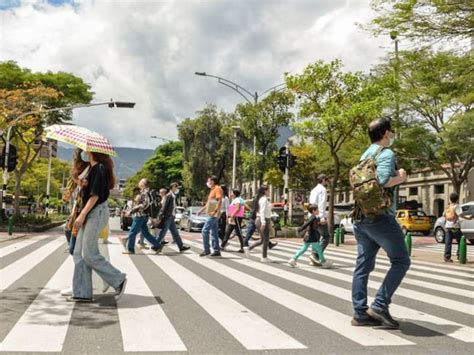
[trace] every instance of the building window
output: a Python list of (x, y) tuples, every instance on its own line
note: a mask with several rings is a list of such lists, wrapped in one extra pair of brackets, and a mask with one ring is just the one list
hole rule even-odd
[(418, 195), (418, 187), (410, 187), (409, 190), (409, 195)]
[(435, 194), (444, 194), (444, 185), (435, 185)]

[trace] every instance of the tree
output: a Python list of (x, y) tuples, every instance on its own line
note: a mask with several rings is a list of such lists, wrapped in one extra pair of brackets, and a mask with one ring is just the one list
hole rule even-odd
[(473, 168), (474, 144), (472, 138), (474, 134), (473, 124), (474, 110), (474, 57), (468, 54), (458, 55), (448, 52), (442, 52), (435, 53), (429, 50), (410, 52), (400, 52), (400, 101), (405, 125), (398, 143), (399, 157), (409, 166), (416, 168), (427, 166), (445, 172), (452, 182), (454, 190), (459, 193), (462, 183), (467, 180), (468, 173)]
[(197, 117), (184, 120), (178, 127), (179, 138), (183, 143), (183, 184), (187, 192), (188, 198), (194, 199), (200, 201), (204, 199), (207, 191), (205, 183), (209, 175), (216, 175), (221, 182), (228, 180), (231, 173), (232, 165), (232, 124), (235, 120), (233, 115), (218, 111), (214, 105), (209, 105), (202, 110), (197, 112)]
[(381, 85), (359, 72), (354, 73), (342, 71), (342, 64), (338, 59), (328, 63), (318, 61), (307, 66), (302, 74), (292, 75), (287, 75), (286, 80), (287, 87), (298, 95), (300, 102), (300, 107), (298, 114), (300, 121), (294, 124), (294, 128), (304, 137), (310, 138), (314, 141), (327, 146), (333, 163), (334, 169), (330, 185), (329, 224), (331, 234), (333, 227), (333, 217), (335, 190), (340, 178), (341, 168), (341, 151), (357, 134), (365, 129), (369, 121), (379, 116), (387, 101), (388, 93)]
[(273, 155), (277, 148), (275, 143), (279, 135), (278, 129), (282, 126), (288, 126), (293, 116), (290, 110), (294, 102), (294, 97), (288, 91), (282, 92), (272, 92), (261, 101), (255, 104), (239, 104), (236, 109), (236, 114), (239, 123), (245, 135), (249, 140), (256, 136), (258, 156), (257, 154), (255, 161), (253, 155), (247, 154), (242, 156), (245, 158), (244, 166), (251, 167), (257, 171), (259, 181), (262, 182), (266, 171), (273, 165), (274, 160)]
[[(91, 102), (93, 94), (90, 90), (90, 86), (74, 75), (62, 72), (33, 73), (28, 69), (19, 67), (15, 62), (9, 61), (0, 63), (0, 115), (2, 119), (0, 123), (0, 128), (5, 129), (17, 118), (24, 113), (37, 110)], [(12, 131), (12, 142), (18, 147), (19, 153), (18, 165), (14, 172), (16, 184), (15, 189), (15, 213), (19, 213), (19, 197), (22, 178), (31, 165), (37, 158), (44, 143), (41, 138), (43, 133), (43, 128), (48, 125), (72, 119), (72, 113), (69, 109), (44, 115), (33, 114), (26, 116), (16, 123)]]
[(474, 6), (472, 1), (456, 0), (443, 1), (437, 0), (374, 0), (371, 2), (372, 8), (380, 15), (372, 20), (371, 27), (372, 31), (376, 34), (386, 34), (394, 32), (413, 41), (422, 41), (430, 44), (442, 40), (454, 43), (464, 39), (470, 40), (474, 34)]
[(146, 177), (150, 182), (150, 186), (155, 189), (163, 188), (168, 188), (172, 182), (178, 182), (182, 181), (183, 160), (183, 144), (178, 141), (174, 141), (159, 146), (156, 150), (154, 155), (146, 161), (143, 168), (127, 181), (125, 189), (124, 195), (131, 199), (133, 190), (137, 185), (139, 180)]

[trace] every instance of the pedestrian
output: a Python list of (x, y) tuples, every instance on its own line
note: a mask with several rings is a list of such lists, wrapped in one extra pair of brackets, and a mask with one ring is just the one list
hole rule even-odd
[[(208, 256), (217, 257), (221, 257), (219, 241), (219, 228), (218, 224), (223, 198), (224, 198), (222, 189), (218, 184), (218, 180), (216, 176), (209, 176), (206, 185), (210, 190), (206, 204), (196, 213), (199, 215), (205, 210), (207, 211), (207, 217), (202, 230), (203, 246), (203, 252), (199, 255), (202, 257)], [(209, 242), (211, 238), (213, 252), (211, 255)]]
[(244, 252), (247, 257), (251, 256), (250, 255), (250, 251), (256, 247), (262, 245), (262, 253), (261, 262), (266, 263), (272, 262), (267, 256), (267, 250), (269, 245), (269, 241), (271, 224), (271, 204), (268, 198), (269, 194), (269, 190), (266, 186), (262, 186), (259, 190), (257, 196), (258, 204), (258, 208), (257, 217), (255, 223), (260, 232), (260, 240), (249, 247), (244, 247)]
[[(357, 190), (355, 214), (354, 233), (357, 243), (357, 256), (352, 285), (352, 299), (354, 311), (354, 316), (351, 322), (352, 326), (373, 326), (382, 324), (386, 328), (399, 329), (399, 323), (393, 319), (388, 309), (394, 293), (402, 281), (410, 265), (410, 259), (404, 241), (404, 235), (395, 217), (396, 208), (395, 189), (407, 179), (407, 172), (403, 169), (396, 170), (396, 158), (394, 153), (389, 147), (393, 144), (395, 136), (389, 118), (379, 118), (369, 124), (368, 133), (372, 143), (362, 156), (360, 165), (351, 170), (351, 184), (356, 195), (354, 180), (358, 168), (369, 167), (372, 161), (372, 174), (378, 185), (374, 185), (372, 181), (367, 178), (368, 169), (362, 172), (362, 182), (358, 187), (365, 190)], [(370, 273), (374, 270), (377, 254), (381, 247), (386, 252), (391, 264), (390, 268), (376, 294), (373, 302), (369, 308), (367, 302), (368, 298), (367, 285)], [(380, 191), (372, 196), (371, 191)]]
[(73, 290), (72, 295), (68, 297), (68, 301), (79, 302), (91, 302), (93, 297), (92, 278), (92, 271), (96, 272), (107, 284), (112, 286), (116, 292), (116, 301), (123, 295), (127, 281), (126, 275), (111, 265), (100, 253), (98, 246), (99, 235), (109, 219), (109, 210), (107, 202), (110, 193), (110, 189), (114, 189), (115, 181), (113, 173), (113, 160), (107, 155), (88, 151), (89, 161), (91, 167), (87, 176), (82, 179), (81, 184), (82, 208), (74, 223), (73, 236), (78, 230), (76, 244), (73, 257), (75, 265), (73, 280)]
[[(162, 230), (163, 225), (162, 221), (158, 221), (158, 215), (157, 218), (152, 219), (151, 222), (151, 226), (155, 231), (155, 237), (158, 239), (161, 228)], [(162, 202), (164, 201), (168, 191), (166, 188), (160, 188), (158, 192), (159, 196), (161, 202), (160, 203), (162, 207)], [(161, 241), (161, 246), (167, 245), (169, 243), (164, 237)], [(161, 211), (161, 206), (160, 209)]]
[(239, 239), (240, 245), (239, 253), (243, 253), (243, 239), (242, 235), (241, 226), (244, 214), (244, 206), (245, 202), (240, 196), (240, 191), (236, 189), (232, 189), (231, 195), (232, 201), (229, 206), (227, 216), (228, 214), (228, 221), (226, 231), (221, 247), (224, 251), (231, 235), (234, 230)]
[(325, 259), (323, 250), (320, 245), (320, 231), (319, 233), (320, 220), (321, 220), (319, 211), (317, 205), (309, 205), (308, 210), (310, 216), (304, 225), (298, 228), (298, 232), (301, 232), (305, 230), (309, 227), (309, 230), (304, 239), (304, 243), (301, 247), (292, 258), (288, 262), (292, 267), (296, 267), (298, 258), (302, 256), (307, 250), (311, 246), (313, 252), (317, 253), (319, 258), (317, 259), (320, 261), (323, 268), (329, 268), (333, 263), (329, 260)]
[(227, 186), (223, 185), (221, 186), (223, 193), (223, 198), (221, 206), (220, 214), (219, 219), (219, 238), (222, 242), (224, 240), (227, 224), (227, 211), (230, 204), (229, 198), (228, 195), (228, 191)]
[[(327, 206), (327, 186), (329, 182), (328, 176), (324, 174), (321, 174), (317, 176), (318, 183), (315, 188), (311, 191), (309, 199), (309, 205), (317, 205), (319, 212), (321, 221), (318, 227), (320, 236), (321, 236), (320, 245), (323, 253), (329, 243), (330, 238), (327, 221), (326, 204)], [(310, 257), (310, 265), (321, 265), (318, 254), (313, 251)]]
[(159, 245), (159, 250), (161, 251), (163, 247), (162, 242), (168, 230), (171, 232), (173, 240), (177, 245), (180, 253), (190, 249), (190, 246), (184, 245), (175, 223), (175, 216), (176, 198), (179, 193), (179, 184), (175, 182), (170, 185), (170, 191), (167, 193), (162, 201), (162, 206), (158, 218), (162, 227), (159, 233), (158, 241)]
[(460, 222), (460, 218), (471, 220), (474, 216), (464, 215), (461, 206), (458, 204), (459, 200), (459, 196), (455, 191), (449, 195), (450, 202), (444, 213), (444, 215), (446, 222), (445, 224), (446, 234), (444, 256), (444, 262), (453, 262), (451, 258), (452, 246), (453, 239), (456, 239), (458, 245), (456, 254), (459, 261), (459, 253), (460, 239), (462, 235), (461, 227)]
[(151, 249), (157, 253), (161, 251), (160, 245), (155, 237), (150, 232), (147, 224), (149, 217), (151, 203), (149, 191), (149, 183), (147, 179), (144, 178), (139, 181), (138, 185), (140, 192), (136, 205), (132, 209), (132, 224), (128, 236), (127, 250), (124, 251), (123, 254), (135, 254), (135, 245), (136, 235), (140, 232), (146, 240), (152, 245)]
[[(141, 197), (140, 192), (140, 188), (136, 187), (133, 190), (133, 196), (134, 196), (132, 204), (132, 208), (130, 210), (130, 214), (132, 209), (140, 203), (140, 199)], [(142, 249), (148, 249), (150, 248), (146, 245), (145, 240), (143, 233), (140, 232), (140, 236), (138, 241), (136, 245)]]

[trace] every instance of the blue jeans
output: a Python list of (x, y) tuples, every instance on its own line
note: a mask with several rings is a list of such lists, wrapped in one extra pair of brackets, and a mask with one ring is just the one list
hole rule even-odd
[(444, 257), (451, 260), (452, 246), (453, 239), (456, 239), (458, 244), (457, 249), (457, 255), (459, 258), (459, 252), (460, 240), (462, 236), (462, 231), (458, 228), (448, 228), (446, 229), (445, 248), (444, 253)]
[(150, 233), (147, 225), (148, 217), (133, 217), (133, 221), (128, 236), (128, 241), (127, 248), (129, 252), (134, 252), (136, 237), (139, 232), (141, 232), (141, 235), (151, 244), (153, 248), (158, 248), (160, 245), (155, 237)]
[(169, 217), (164, 223), (162, 228), (159, 233), (158, 238), (158, 242), (160, 246), (168, 230), (171, 232), (173, 239), (177, 245), (179, 249), (182, 249), (183, 245), (183, 243), (179, 233), (176, 226), (174, 219), (174, 217)]
[(215, 252), (220, 252), (219, 235), (219, 217), (207, 217), (206, 221), (202, 230), (203, 244), (204, 252), (209, 253), (210, 251), (209, 239), (211, 233), (212, 243), (212, 247)]
[(352, 299), (354, 310), (354, 317), (358, 319), (367, 318), (367, 286), (370, 272), (374, 270), (375, 266), (376, 256), (381, 247), (387, 254), (391, 263), (391, 266), (381, 286), (377, 292), (375, 299), (371, 306), (375, 309), (383, 311), (388, 310), (393, 295), (403, 279), (410, 265), (410, 259), (404, 241), (404, 236), (402, 231), (394, 216), (385, 214), (377, 216), (374, 220), (364, 219), (359, 223), (354, 224), (354, 234), (357, 241), (358, 254), (356, 262), (356, 266), (353, 274), (352, 293)]
[(100, 253), (98, 245), (99, 234), (106, 224), (109, 218), (109, 211), (108, 204), (105, 202), (96, 207), (88, 214), (84, 223), (78, 232), (73, 258), (75, 265), (73, 280), (73, 296), (81, 298), (92, 298), (93, 294), (92, 275), (92, 269), (109, 285), (116, 288), (123, 282), (125, 275), (109, 263)]
[(247, 225), (247, 231), (246, 236), (244, 242), (244, 246), (247, 247), (249, 246), (249, 241), (256, 229), (256, 226), (255, 221), (251, 220), (249, 220), (249, 222)]

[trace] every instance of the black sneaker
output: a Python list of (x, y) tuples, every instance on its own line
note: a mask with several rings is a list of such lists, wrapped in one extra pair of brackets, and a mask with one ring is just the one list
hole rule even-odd
[(163, 240), (161, 244), (161, 245), (165, 245), (169, 244), (169, 241)]
[(150, 248), (156, 253), (154, 254), (158, 254), (162, 252), (163, 247), (162, 245), (159, 247), (154, 247)]
[(444, 257), (444, 262), (451, 263), (453, 263), (453, 260), (450, 258), (448, 258)]
[(274, 247), (278, 245), (278, 242), (272, 243), (270, 241), (269, 246), (269, 248), (270, 250), (274, 248)]
[(374, 318), (370, 316), (366, 317), (368, 318), (361, 319), (353, 318), (351, 321), (351, 325), (354, 326), (379, 326), (383, 323), (381, 321)]
[(215, 251), (211, 254), (209, 255), (212, 257), (221, 257), (221, 255), (220, 251)]
[(239, 253), (244, 253), (244, 249), (240, 249), (236, 252)]
[(69, 302), (85, 303), (89, 303), (93, 302), (93, 299), (91, 298), (84, 298), (78, 297), (70, 296), (65, 299)]
[(124, 279), (120, 285), (115, 289), (116, 293), (115, 298), (116, 301), (120, 299), (124, 293), (126, 284), (127, 284), (127, 278), (124, 278)]
[(399, 329), (400, 325), (399, 323), (392, 318), (388, 310), (383, 311), (374, 309), (373, 308), (369, 308), (368, 312), (367, 310), (368, 315), (377, 320), (381, 321), (383, 326), (388, 329)]
[(211, 254), (212, 253), (204, 251), (198, 256), (203, 257), (205, 257)]
[(183, 252), (190, 249), (190, 246), (184, 245), (182, 245), (184, 246), (180, 248), (179, 251), (182, 252)]

